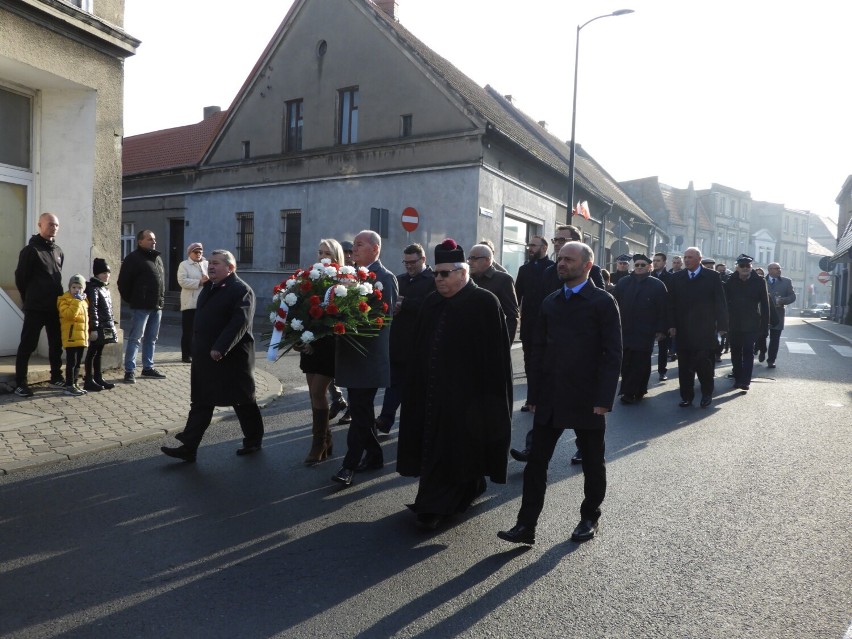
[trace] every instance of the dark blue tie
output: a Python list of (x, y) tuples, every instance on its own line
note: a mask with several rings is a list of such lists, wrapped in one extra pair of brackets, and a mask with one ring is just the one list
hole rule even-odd
[(573, 290), (569, 288), (564, 288), (564, 293), (566, 300), (570, 299), (573, 293)]

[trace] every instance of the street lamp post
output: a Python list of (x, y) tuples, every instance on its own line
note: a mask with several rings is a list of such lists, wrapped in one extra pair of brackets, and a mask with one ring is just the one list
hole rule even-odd
[(577, 26), (575, 56), (574, 82), (573, 91), (572, 118), (571, 139), (569, 164), (570, 184), (570, 188), (568, 204), (568, 221), (570, 221), (570, 215), (574, 205), (575, 183), (575, 138), (577, 95), (578, 62), (580, 31), (590, 23), (602, 18), (618, 16), (634, 13), (632, 9), (621, 9), (608, 14), (598, 16), (582, 24)]

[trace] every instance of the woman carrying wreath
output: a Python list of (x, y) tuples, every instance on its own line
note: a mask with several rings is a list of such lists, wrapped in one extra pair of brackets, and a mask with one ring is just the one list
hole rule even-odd
[[(332, 436), (329, 427), (329, 404), (327, 398), (327, 392), (335, 375), (335, 340), (331, 335), (306, 344), (293, 346), (300, 354), (300, 368), (306, 375), (312, 409), (312, 446), (304, 461), (305, 465), (315, 465), (332, 455)], [(318, 261), (327, 258), (339, 265), (344, 265), (343, 251), (339, 242), (334, 239), (321, 239), (318, 248)]]

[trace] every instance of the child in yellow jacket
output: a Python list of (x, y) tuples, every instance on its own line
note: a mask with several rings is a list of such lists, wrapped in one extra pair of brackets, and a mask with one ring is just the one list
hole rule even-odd
[(66, 379), (65, 394), (75, 396), (83, 395), (87, 392), (79, 388), (76, 383), (84, 349), (88, 343), (89, 332), (88, 325), (88, 303), (84, 293), (85, 279), (81, 274), (75, 274), (70, 279), (67, 292), (57, 299), (57, 305), (59, 313), (63, 345), (66, 353)]

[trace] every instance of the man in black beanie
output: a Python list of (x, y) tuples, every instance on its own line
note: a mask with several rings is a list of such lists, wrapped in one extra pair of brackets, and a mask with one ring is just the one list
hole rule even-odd
[(471, 282), (463, 249), (448, 238), (435, 248), (435, 284), (437, 291), (425, 299), (416, 323), (410, 360), (419, 365), (410, 367), (408, 381), (404, 388), (399, 433), (397, 472), (404, 476), (419, 477), (418, 494), (410, 508), (416, 513), (418, 526), (431, 531), (445, 518), (464, 511), (486, 488), (486, 475), (495, 483), (506, 483), (512, 408), (512, 372), (506, 320), (498, 300), (493, 294)]

